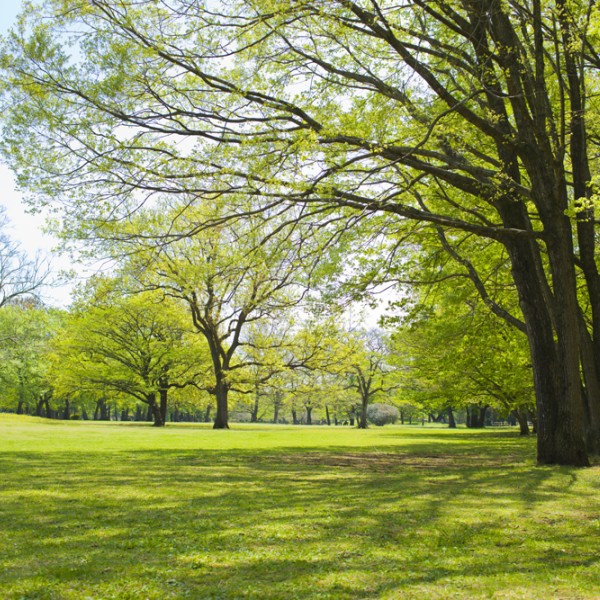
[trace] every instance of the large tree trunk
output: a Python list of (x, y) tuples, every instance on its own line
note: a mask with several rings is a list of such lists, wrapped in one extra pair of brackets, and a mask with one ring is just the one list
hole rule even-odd
[(583, 317), (580, 315), (579, 322), (581, 349), (581, 361), (584, 385), (582, 392), (586, 421), (586, 444), (589, 452), (596, 455), (600, 454), (600, 381), (598, 375), (598, 368), (594, 359), (594, 346)]
[(156, 402), (156, 397), (155, 393), (150, 393), (146, 395), (148, 406), (151, 411), (153, 419), (153, 427), (165, 427), (165, 419), (164, 419), (160, 404)]
[[(566, 252), (560, 239), (556, 239), (554, 244), (547, 243), (553, 272), (553, 306), (548, 307), (535, 270), (525, 268), (526, 254), (513, 255), (513, 272), (527, 329), (536, 395), (538, 426), (537, 458), (539, 464), (561, 464), (577, 466), (588, 466), (579, 363), (580, 352), (579, 345), (578, 318), (579, 307), (576, 300), (574, 271), (569, 261), (573, 258), (564, 256)], [(563, 231), (564, 227), (553, 238), (565, 235), (570, 238), (570, 231)]]
[(228, 418), (228, 387), (223, 380), (221, 376), (218, 376), (215, 391), (216, 407), (217, 409), (213, 425), (213, 429), (229, 429)]

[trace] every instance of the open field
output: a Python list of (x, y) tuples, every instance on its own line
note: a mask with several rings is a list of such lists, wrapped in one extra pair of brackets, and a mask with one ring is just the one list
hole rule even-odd
[(263, 600), (317, 598), (343, 599), (372, 598), (600, 598), (600, 467), (579, 469), (534, 466), (534, 440), (520, 440), (513, 430), (474, 431), (419, 427), (387, 427), (361, 431), (351, 428), (238, 426), (229, 431), (213, 431), (200, 425), (171, 425), (163, 430), (135, 424), (46, 421), (0, 414), (0, 598), (84, 599), (257, 598)]

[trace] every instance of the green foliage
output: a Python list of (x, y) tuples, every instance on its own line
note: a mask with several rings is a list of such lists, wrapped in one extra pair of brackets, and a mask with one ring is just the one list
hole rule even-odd
[(44, 308), (34, 303), (25, 301), (8, 304), (0, 309), (0, 384), (2, 388), (0, 399), (2, 408), (19, 412), (34, 411), (43, 396), (48, 398), (52, 396), (55, 374), (51, 362), (51, 347), (52, 339), (60, 329), (63, 316), (59, 311)]
[(56, 341), (54, 359), (57, 390), (64, 394), (99, 398), (109, 396), (125, 399), (129, 398), (148, 403), (157, 398), (160, 391), (188, 385), (201, 385), (205, 369), (206, 356), (189, 327), (184, 308), (156, 293), (139, 294), (128, 296), (114, 290), (117, 281), (98, 278), (90, 281), (75, 307), (68, 316), (63, 333)]

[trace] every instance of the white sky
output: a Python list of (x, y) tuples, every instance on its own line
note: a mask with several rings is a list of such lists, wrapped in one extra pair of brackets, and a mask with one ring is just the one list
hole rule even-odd
[[(6, 166), (0, 163), (0, 204), (4, 206), (11, 223), (10, 229), (6, 232), (10, 238), (19, 242), (23, 250), (27, 251), (32, 256), (39, 252), (50, 254), (57, 241), (42, 232), (44, 221), (44, 216), (28, 214), (22, 200), (21, 194), (17, 191), (12, 173)], [(21, 7), (21, 0), (0, 0), (0, 34), (4, 34), (13, 24)], [(44, 295), (45, 300), (52, 304), (63, 306), (69, 304), (71, 285), (65, 285), (47, 291)], [(52, 265), (56, 271), (65, 270), (71, 267), (70, 261), (66, 257), (53, 256)]]

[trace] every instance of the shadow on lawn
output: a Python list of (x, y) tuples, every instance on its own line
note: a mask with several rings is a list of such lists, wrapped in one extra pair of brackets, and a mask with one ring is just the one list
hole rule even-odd
[(534, 468), (515, 448), (515, 436), (504, 434), (471, 441), (466, 451), (458, 444), (445, 449), (434, 441), (445, 435), (432, 432), (432, 441), (417, 439), (410, 450), (385, 446), (385, 451), (338, 446), (322, 449), (136, 451), (105, 453), (5, 453), (0, 455), (0, 469), (7, 473), (1, 485), (0, 519), (8, 550), (2, 585), (10, 592), (2, 597), (61, 598), (65, 597), (232, 598), (374, 598), (386, 593), (408, 593), (417, 586), (462, 584), (475, 576), (509, 579), (521, 573), (534, 578), (551, 568), (558, 577), (563, 570), (591, 565), (596, 555), (576, 552), (588, 532), (583, 526), (579, 535), (564, 531), (558, 518), (544, 508), (559, 497), (566, 506), (593, 503), (596, 498), (571, 490), (577, 481), (577, 470)]

